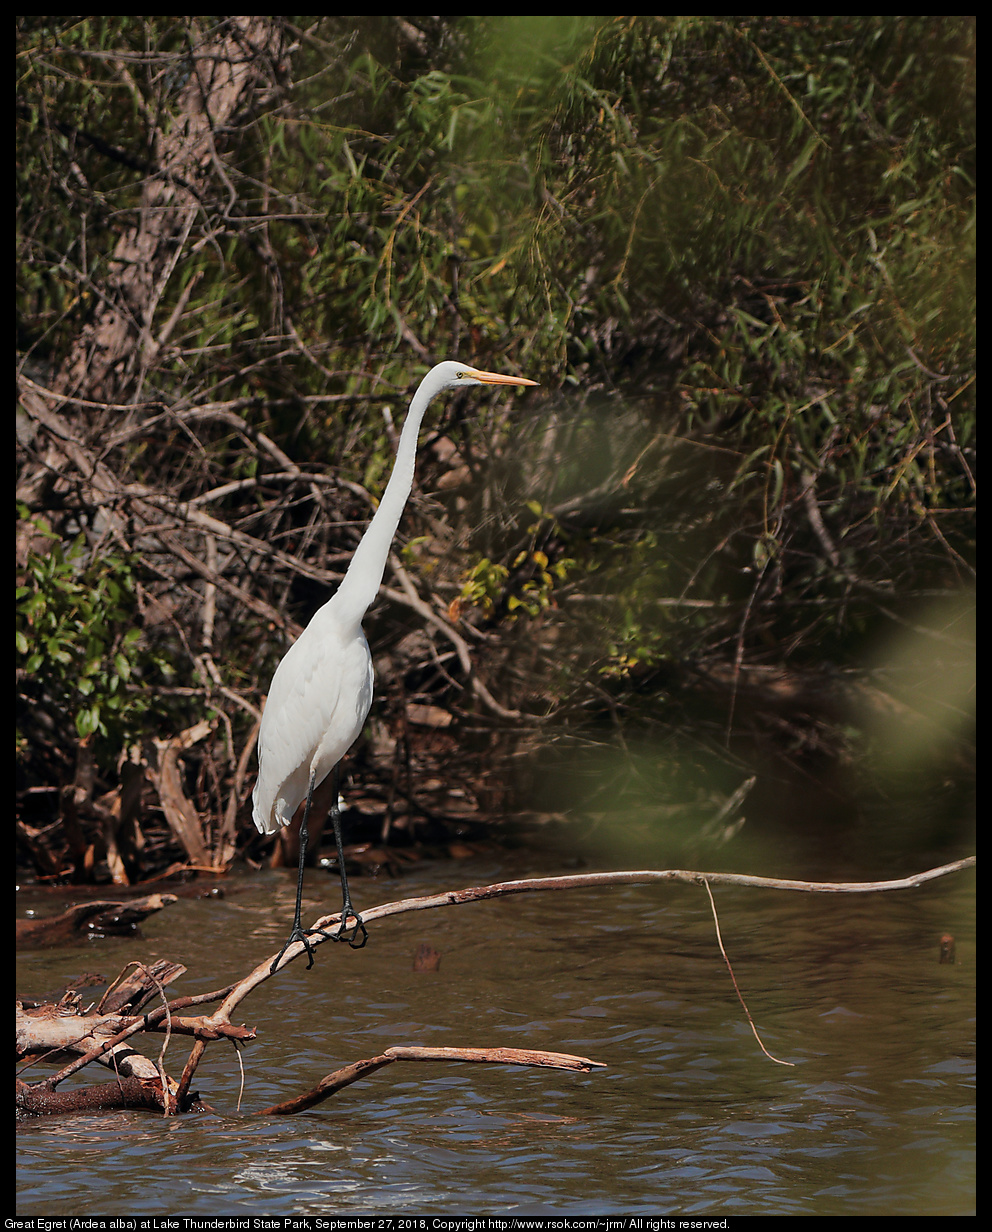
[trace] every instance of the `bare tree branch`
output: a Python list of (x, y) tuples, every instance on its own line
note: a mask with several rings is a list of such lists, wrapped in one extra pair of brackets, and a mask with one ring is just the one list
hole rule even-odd
[[(518, 894), (664, 882), (694, 885), (728, 885), (819, 894), (873, 893), (916, 888), (932, 880), (975, 866), (977, 857), (969, 857), (921, 873), (898, 879), (866, 882), (815, 882), (729, 873), (719, 873), (688, 870), (643, 870), (579, 874), (557, 877), (526, 879), (467, 888), (393, 902), (362, 910), (362, 918), (366, 924), (394, 915), (482, 901)], [(217, 1014), (226, 1014), (255, 987), (270, 977), (274, 953), (237, 985), (219, 1009)], [(322, 916), (314, 923), (309, 941), (311, 948), (331, 939), (330, 932), (340, 921), (340, 912)], [(277, 971), (307, 951), (302, 942), (296, 942), (284, 951)]]

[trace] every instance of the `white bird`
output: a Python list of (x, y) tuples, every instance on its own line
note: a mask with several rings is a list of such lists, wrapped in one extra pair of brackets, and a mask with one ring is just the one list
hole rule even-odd
[[(272, 679), (258, 734), (259, 771), (253, 794), (253, 820), (260, 833), (273, 834), (290, 823), (300, 803), (306, 801), (300, 832), (300, 857), (295, 915), (291, 935), (271, 966), (274, 972), (288, 946), (302, 940), (313, 966), (313, 952), (307, 937), (322, 930), (301, 928), (301, 909), (308, 820), (314, 789), (334, 770), (331, 817), (336, 840), (343, 901), (340, 925), (333, 937), (361, 949), (368, 937), (362, 918), (352, 908), (343, 853), (336, 776), (337, 765), (360, 734), (372, 703), (374, 667), (362, 626), (363, 617), (376, 597), (394, 535), (412, 487), (419, 429), (429, 402), (446, 389), (480, 385), (538, 385), (534, 380), (482, 371), (454, 361), (444, 361), (429, 370), (412, 398), (399, 440), (393, 470), (379, 504), (336, 592), (318, 611), (279, 664)], [(348, 937), (348, 917), (356, 921)]]

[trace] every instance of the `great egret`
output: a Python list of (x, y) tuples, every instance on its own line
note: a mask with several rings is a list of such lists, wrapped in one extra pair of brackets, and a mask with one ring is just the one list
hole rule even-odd
[[(378, 507), (336, 592), (318, 611), (279, 664), (273, 676), (261, 722), (258, 739), (259, 773), (253, 793), (253, 820), (260, 833), (271, 834), (290, 823), (300, 803), (306, 800), (299, 838), (300, 856), (295, 914), (291, 935), (271, 966), (274, 972), (286, 949), (295, 941), (303, 941), (312, 968), (314, 955), (307, 937), (316, 931), (361, 949), (367, 939), (365, 924), (352, 907), (343, 854), (336, 777), (336, 766), (361, 732), (371, 704), (373, 689), (373, 662), (362, 628), (363, 617), (377, 595), (391, 544), (412, 486), (419, 429), (429, 402), (446, 389), (480, 385), (537, 385), (534, 380), (482, 371), (454, 361), (444, 361), (429, 370), (412, 398), (398, 443), (394, 467)], [(334, 934), (301, 927), (301, 909), (308, 820), (314, 789), (334, 770), (331, 817), (337, 847), (343, 902), (340, 925)], [(348, 917), (355, 921), (349, 937)]]

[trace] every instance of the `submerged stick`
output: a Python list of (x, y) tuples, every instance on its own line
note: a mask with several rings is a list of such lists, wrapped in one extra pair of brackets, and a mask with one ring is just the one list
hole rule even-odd
[(295, 1098), (262, 1110), (258, 1115), (288, 1115), (311, 1108), (347, 1086), (396, 1061), (493, 1063), (562, 1069), (585, 1073), (594, 1068), (605, 1068), (605, 1063), (574, 1055), (538, 1050), (497, 1047), (493, 1048), (396, 1046), (375, 1057), (361, 1060), (327, 1075), (311, 1090)]

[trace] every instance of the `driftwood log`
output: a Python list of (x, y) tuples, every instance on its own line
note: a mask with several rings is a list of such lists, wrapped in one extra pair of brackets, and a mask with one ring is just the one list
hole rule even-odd
[(39, 947), (62, 945), (74, 939), (93, 934), (119, 934), (133, 931), (142, 920), (177, 901), (176, 895), (154, 894), (135, 899), (125, 900), (92, 901), (75, 905), (59, 915), (37, 919), (16, 919), (15, 924), (15, 941), (18, 948)]

